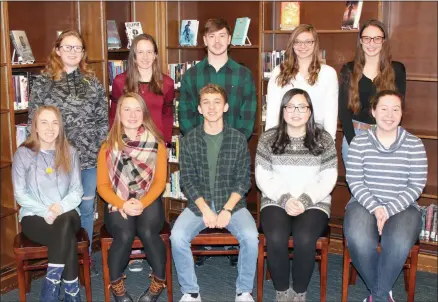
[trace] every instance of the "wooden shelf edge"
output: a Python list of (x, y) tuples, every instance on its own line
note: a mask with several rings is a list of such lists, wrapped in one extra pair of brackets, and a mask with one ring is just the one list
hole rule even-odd
[(11, 67), (13, 69), (32, 68), (39, 67), (45, 67), (46, 63), (44, 62), (45, 63), (40, 62), (42, 63), (25, 64), (12, 64)]
[[(329, 34), (340, 33), (344, 34), (351, 33), (357, 33), (360, 31), (357, 29), (351, 30), (333, 29), (324, 30), (320, 30), (316, 29), (317, 33), (322, 34)], [(264, 30), (263, 33), (266, 34), (290, 34), (294, 31), (292, 30)]]
[(131, 50), (126, 48), (121, 48), (119, 49), (108, 49), (108, 53), (127, 53)]
[(12, 208), (4, 207), (6, 206), (1, 206), (0, 209), (0, 219), (11, 215), (17, 213), (17, 210)]
[(182, 203), (187, 203), (188, 201), (189, 200), (185, 200), (171, 197), (162, 197), (173, 201), (174, 201)]
[(28, 113), (28, 109), (22, 109), (18, 110), (14, 110), (14, 114), (21, 114)]
[(416, 76), (414, 75), (410, 76), (408, 75), (406, 79), (407, 81), (411, 81), (428, 82), (438, 82), (438, 77), (434, 77), (420, 76)]

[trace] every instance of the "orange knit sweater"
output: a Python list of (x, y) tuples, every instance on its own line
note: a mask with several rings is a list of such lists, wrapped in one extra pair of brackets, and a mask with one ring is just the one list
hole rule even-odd
[[(125, 201), (122, 199), (114, 192), (110, 178), (107, 164), (106, 153), (108, 145), (104, 142), (98, 155), (97, 170), (97, 190), (99, 194), (106, 202), (120, 209), (122, 208)], [(144, 206), (145, 207), (149, 206), (152, 202), (156, 200), (164, 190), (166, 185), (167, 169), (167, 157), (166, 148), (163, 143), (159, 143), (156, 162), (154, 178), (148, 192), (140, 199)]]

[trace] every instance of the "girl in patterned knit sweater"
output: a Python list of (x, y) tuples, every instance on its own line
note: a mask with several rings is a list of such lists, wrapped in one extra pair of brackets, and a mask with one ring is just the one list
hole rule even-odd
[[(387, 90), (379, 92), (371, 103), (372, 109), (372, 114), (376, 121), (376, 125), (372, 127), (366, 132), (355, 137), (351, 142), (346, 166), (347, 173), (346, 178), (352, 194), (352, 198), (346, 208), (344, 223), (344, 231), (352, 261), (370, 291), (370, 296), (363, 301), (393, 301), (391, 290), (404, 264), (412, 246), (418, 238), (421, 225), (421, 215), (416, 201), (420, 196), (427, 180), (427, 159), (424, 146), (420, 139), (398, 126), (402, 117), (402, 111), (404, 103), (402, 94), (394, 91)], [(380, 240), (381, 252), (377, 253), (377, 247)]]
[[(261, 212), (261, 224), (267, 240), (268, 256), (268, 265), (276, 291), (276, 301), (305, 301), (307, 287), (313, 272), (316, 241), (327, 229), (331, 202), (330, 193), (334, 188), (337, 177), (337, 156), (333, 139), (330, 134), (314, 121), (314, 113), (312, 103), (308, 93), (301, 89), (294, 88), (284, 94), (281, 103), (278, 126), (270, 129), (262, 134), (257, 148), (255, 174), (257, 184), (262, 193)], [(290, 235), (294, 235), (294, 260), (292, 271), (293, 287), (289, 288), (290, 265), (289, 260), (288, 241)]]

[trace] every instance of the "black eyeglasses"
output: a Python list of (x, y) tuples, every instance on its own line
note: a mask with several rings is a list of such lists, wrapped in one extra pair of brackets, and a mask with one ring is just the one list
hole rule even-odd
[(384, 37), (380, 36), (372, 37), (366, 36), (362, 36), (360, 39), (362, 43), (367, 44), (368, 44), (372, 41), (374, 41), (375, 44), (382, 44), (384, 40)]
[(300, 113), (306, 113), (308, 111), (309, 107), (310, 106), (284, 106), (284, 108), (288, 113), (292, 113), (296, 111), (297, 108)]
[(84, 48), (81, 46), (64, 45), (60, 45), (59, 48), (61, 48), (66, 52), (71, 52), (72, 49), (74, 49), (74, 52), (79, 53), (83, 52)]
[(294, 46), (300, 46), (305, 45), (307, 47), (311, 47), (315, 41), (314, 40), (310, 40), (304, 41), (294, 40), (293, 43)]

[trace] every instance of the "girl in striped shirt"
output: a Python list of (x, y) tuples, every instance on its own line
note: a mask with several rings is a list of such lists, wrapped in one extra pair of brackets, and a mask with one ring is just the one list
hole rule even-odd
[[(392, 297), (392, 288), (402, 268), (411, 248), (418, 238), (421, 225), (421, 215), (416, 201), (420, 196), (427, 180), (427, 159), (424, 146), (420, 139), (399, 126), (402, 116), (404, 102), (403, 97), (400, 93), (389, 90), (378, 92), (371, 104), (372, 114), (376, 121), (376, 125), (372, 126), (368, 131), (355, 137), (351, 142), (346, 165), (346, 179), (352, 193), (352, 197), (346, 208), (344, 223), (344, 231), (353, 264), (358, 270), (370, 293), (369, 297), (363, 301), (394, 301)], [(380, 240), (381, 252), (377, 253), (377, 247)]]

